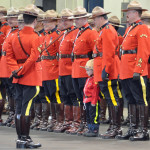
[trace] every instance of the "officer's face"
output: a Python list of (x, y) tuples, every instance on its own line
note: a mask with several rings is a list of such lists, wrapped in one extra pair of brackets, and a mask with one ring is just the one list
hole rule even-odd
[(7, 20), (10, 27), (13, 27), (18, 25), (17, 17), (11, 17), (13, 18), (8, 18)]
[(129, 12), (128, 10), (126, 14), (127, 22), (132, 23), (136, 20), (137, 11), (133, 10), (130, 10)]
[(46, 20), (48, 21), (43, 21), (44, 29), (44, 30), (48, 31), (53, 29), (54, 27), (55, 29), (56, 23), (56, 22), (52, 20)]
[(101, 26), (101, 17), (97, 16), (99, 17), (95, 17), (94, 19), (94, 23), (96, 27), (96, 28), (100, 28)]
[(72, 26), (73, 24), (73, 20), (63, 19), (62, 20), (64, 28), (66, 28), (66, 29)]
[(57, 21), (57, 29), (62, 30), (60, 31), (64, 30), (63, 22), (61, 18), (60, 20)]
[(77, 18), (76, 20), (75, 18), (75, 23), (77, 28), (81, 28), (83, 26), (87, 23), (87, 18)]

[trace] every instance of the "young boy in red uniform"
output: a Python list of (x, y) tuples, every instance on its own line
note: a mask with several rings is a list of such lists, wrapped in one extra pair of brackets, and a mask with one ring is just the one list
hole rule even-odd
[(99, 103), (100, 98), (99, 95), (100, 89), (97, 83), (94, 82), (93, 69), (93, 59), (92, 59), (88, 61), (87, 62), (84, 68), (86, 69), (86, 73), (87, 73), (89, 77), (87, 78), (83, 91), (84, 92), (83, 101), (86, 111), (87, 122), (88, 130), (82, 135), (89, 137), (94, 137), (98, 136), (99, 130), (99, 108), (100, 110)]

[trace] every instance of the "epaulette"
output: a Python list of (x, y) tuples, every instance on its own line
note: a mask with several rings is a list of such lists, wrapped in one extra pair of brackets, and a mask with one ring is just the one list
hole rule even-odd
[(59, 36), (60, 32), (57, 28), (56, 32)]
[(39, 35), (37, 36), (41, 36), (42, 35), (38, 32), (34, 30), (35, 33)]

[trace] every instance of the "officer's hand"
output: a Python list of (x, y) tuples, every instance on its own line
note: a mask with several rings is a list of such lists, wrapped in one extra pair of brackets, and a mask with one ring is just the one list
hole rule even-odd
[(17, 79), (22, 78), (24, 76), (22, 75), (18, 76), (16, 71), (17, 70), (13, 71), (11, 76)]
[(108, 78), (109, 74), (105, 71), (106, 66), (102, 71), (102, 80), (104, 81), (108, 81), (110, 79)]
[(133, 80), (140, 80), (140, 73), (134, 73), (133, 76)]

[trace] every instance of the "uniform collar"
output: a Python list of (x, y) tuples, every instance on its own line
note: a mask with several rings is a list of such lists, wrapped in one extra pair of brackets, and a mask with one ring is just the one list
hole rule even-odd
[(50, 31), (48, 31), (48, 34), (50, 34), (57, 30), (57, 27), (54, 28)]
[(86, 24), (80, 28), (79, 29), (79, 30), (83, 30), (90, 25), (88, 23)]
[(39, 31), (40, 34), (44, 32), (44, 29), (43, 29)]
[(69, 27), (71, 28), (66, 29), (67, 32), (72, 31), (70, 30), (74, 29), (74, 26)]
[(138, 23), (142, 21), (141, 20), (137, 20), (137, 21), (130, 24), (130, 26), (133, 26)]
[(105, 26), (109, 25), (109, 22), (106, 23), (102, 26), (101, 26), (99, 30), (102, 30)]

